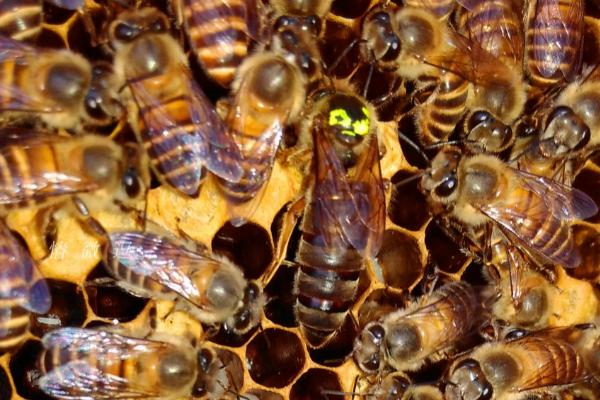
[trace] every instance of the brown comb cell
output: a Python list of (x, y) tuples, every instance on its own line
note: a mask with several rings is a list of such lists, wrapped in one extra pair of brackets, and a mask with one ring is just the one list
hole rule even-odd
[(305, 362), (305, 355), (304, 350), (299, 338), (296, 334), (279, 329), (270, 328), (258, 333), (247, 346), (246, 353), (246, 363), (248, 367), (248, 371), (253, 380), (262, 385), (273, 388), (281, 388), (290, 384), (300, 372)]

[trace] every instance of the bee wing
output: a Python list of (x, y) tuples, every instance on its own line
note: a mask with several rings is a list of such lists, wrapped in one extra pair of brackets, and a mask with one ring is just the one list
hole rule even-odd
[(112, 254), (122, 265), (136, 273), (154, 280), (195, 304), (200, 295), (199, 290), (181, 266), (191, 267), (196, 265), (200, 268), (216, 261), (208, 257), (189, 250), (184, 246), (176, 243), (164, 237), (149, 233), (133, 232), (116, 232), (110, 234), (111, 245), (110, 250)]
[(518, 384), (511, 388), (511, 392), (523, 392), (551, 386), (573, 384), (589, 378), (589, 374), (583, 373), (577, 374), (577, 370), (580, 368), (583, 361), (579, 356), (570, 362), (556, 362), (555, 358), (547, 354), (557, 351), (557, 347), (562, 347), (559, 352), (564, 354), (569, 351), (575, 353), (577, 352), (567, 343), (561, 343), (557, 345), (557, 340), (553, 339), (551, 335), (535, 336), (526, 336), (521, 339), (510, 342), (510, 346), (514, 346), (526, 351), (531, 358), (537, 360), (535, 371), (526, 371), (523, 378), (518, 381)]
[[(70, 361), (53, 369), (47, 374), (41, 377), (38, 384), (43, 391), (55, 397), (69, 399), (128, 399), (145, 398), (161, 395), (148, 386), (138, 382), (132, 382), (122, 377), (101, 370), (80, 359)], [(77, 355), (77, 357), (83, 358), (87, 355), (92, 355), (96, 358), (110, 360), (115, 363), (128, 359), (133, 359), (143, 354), (149, 354), (159, 351), (167, 344), (159, 342), (133, 338), (105, 331), (79, 328), (61, 328), (43, 335), (42, 343), (45, 348), (50, 350), (54, 349), (65, 350)]]
[[(491, 3), (484, 0), (457, 0), (458, 3), (471, 12), (468, 14), (467, 25), (471, 38), (477, 41), (483, 49), (489, 49), (494, 56), (505, 56), (510, 58), (517, 64), (521, 61), (522, 53), (520, 25), (514, 25), (513, 22), (521, 22), (521, 17), (517, 13), (518, 7), (514, 7), (511, 0), (496, 1)], [(497, 48), (503, 44), (508, 44), (509, 50), (498, 53), (503, 48)], [(491, 51), (492, 49), (496, 49), (498, 51)]]
[(530, 190), (543, 198), (549, 210), (558, 218), (570, 219), (585, 219), (594, 215), (598, 212), (598, 208), (593, 199), (583, 192), (577, 189), (552, 179), (511, 168), (514, 173), (519, 176), (523, 183)]
[(476, 42), (449, 28), (448, 31), (448, 38), (449, 42), (452, 46), (452, 50), (447, 52), (433, 55), (423, 54), (415, 54), (416, 58), (428, 64), (436, 67), (442, 70), (449, 71), (475, 84), (484, 86), (493, 84), (500, 85), (498, 69), (505, 67), (504, 64), (491, 54), (485, 50)]
[[(353, 247), (361, 252), (369, 251), (369, 243), (372, 239), (372, 232), (378, 232), (381, 228), (378, 212), (371, 211), (368, 196), (364, 194), (369, 192), (357, 182), (356, 187), (352, 187), (346, 176), (346, 172), (330, 142), (325, 135), (321, 123), (317, 123), (314, 128), (315, 168), (315, 182), (313, 192), (313, 219), (318, 222), (313, 227), (329, 247), (336, 247), (340, 245), (340, 241)], [(369, 214), (373, 214), (374, 219), (369, 219)], [(362, 193), (358, 193), (355, 189), (359, 189)]]
[[(541, 75), (548, 78), (553, 77), (559, 69), (568, 81), (573, 81), (578, 73), (582, 60), (581, 48), (583, 36), (576, 33), (578, 27), (582, 27), (584, 15), (582, 1), (564, 2), (560, 0), (538, 0), (534, 24), (533, 45), (537, 68)], [(576, 50), (577, 54), (572, 54), (571, 48)], [(539, 5), (545, 3), (543, 7)]]
[[(379, 152), (377, 136), (373, 134), (370, 139), (369, 147), (362, 155), (351, 178), (352, 186), (357, 186), (360, 190), (354, 191), (355, 198), (361, 221), (368, 229), (367, 237), (368, 241), (367, 249), (367, 253), (373, 257), (377, 255), (381, 245), (385, 224), (385, 193), (379, 160)], [(351, 233), (358, 233), (355, 230)]]
[[(25, 202), (34, 198), (46, 198), (92, 191), (99, 188), (98, 184), (89, 180), (85, 180), (82, 176), (72, 175), (65, 172), (48, 171), (47, 173), (31, 173), (27, 175), (17, 174), (12, 174), (11, 179), (0, 182), (0, 204), (12, 204)], [(15, 149), (8, 146), (17, 146), (22, 150), (50, 144), (58, 144), (69, 139), (54, 135), (24, 132), (0, 138), (0, 160), (13, 160), (15, 156)]]
[[(543, 223), (563, 231), (565, 241), (568, 237), (565, 230), (569, 228), (562, 225), (564, 220), (589, 217), (597, 212), (597, 206), (585, 193), (552, 180), (513, 169), (516, 177), (527, 190), (529, 195), (516, 198), (512, 202), (481, 206), (480, 210), (500, 226), (502, 231), (518, 242), (525, 249), (530, 251), (548, 261), (562, 265), (568, 268), (574, 268), (579, 264), (580, 258), (577, 251), (570, 251), (570, 247), (565, 247), (560, 243), (567, 251), (556, 252), (557, 249), (553, 246), (547, 248), (545, 242), (538, 242), (531, 240), (537, 232), (532, 232), (532, 226), (539, 226)], [(537, 197), (543, 201), (532, 201), (531, 196)], [(546, 221), (549, 217), (553, 221)]]
[(182, 65), (182, 73), (186, 74), (189, 91), (192, 105), (191, 110), (192, 119), (197, 129), (198, 135), (202, 137), (207, 143), (208, 149), (204, 162), (209, 171), (218, 176), (226, 180), (234, 182), (239, 181), (244, 172), (242, 167), (237, 163), (233, 163), (228, 160), (237, 160), (239, 157), (239, 149), (233, 136), (231, 131), (225, 127), (223, 122), (217, 113), (215, 108), (195, 80), (190, 71), (186, 66)]
[[(0, 111), (29, 111), (39, 113), (49, 113), (63, 111), (58, 107), (52, 107), (44, 103), (42, 99), (35, 98), (9, 80), (3, 79), (0, 83)], [(7, 37), (0, 36), (0, 67), (7, 63), (25, 64), (30, 57), (39, 57), (40, 51), (49, 51), (38, 49)]]
[(30, 311), (41, 314), (45, 313), (50, 309), (51, 303), (51, 297), (49, 289), (46, 283), (29, 253), (28, 249), (24, 248), (13, 236), (9, 229), (2, 223), (0, 223), (0, 258), (2, 266), (0, 269), (0, 299), (5, 298), (24, 298), (27, 300), (22, 306)]

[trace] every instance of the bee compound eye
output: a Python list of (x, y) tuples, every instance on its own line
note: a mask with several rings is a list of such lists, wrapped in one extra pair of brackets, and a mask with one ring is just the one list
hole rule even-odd
[(455, 191), (458, 184), (457, 176), (453, 174), (446, 178), (435, 188), (435, 192), (437, 196), (442, 197), (447, 197), (451, 195)]

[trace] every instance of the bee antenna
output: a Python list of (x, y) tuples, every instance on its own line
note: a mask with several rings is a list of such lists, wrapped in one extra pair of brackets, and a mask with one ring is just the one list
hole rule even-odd
[(472, 144), (479, 143), (476, 141), (471, 139), (461, 138), (462, 139), (448, 140), (440, 141), (429, 145), (424, 147), (425, 150), (431, 150), (446, 146), (447, 145), (453, 145)]
[(363, 43), (367, 42), (365, 41), (367, 40), (363, 39), (356, 38), (344, 49), (331, 65), (326, 69), (327, 75), (331, 75), (329, 74), (338, 66), (342, 59), (344, 59), (356, 44)]
[(400, 131), (398, 131), (398, 135), (399, 139), (400, 139), (415, 149), (427, 163), (427, 164), (431, 164), (431, 160), (429, 158), (419, 146), (412, 140), (407, 136)]
[(413, 181), (419, 179), (429, 171), (428, 169), (420, 172), (419, 173), (407, 178), (400, 181), (394, 184), (395, 187), (400, 187)]

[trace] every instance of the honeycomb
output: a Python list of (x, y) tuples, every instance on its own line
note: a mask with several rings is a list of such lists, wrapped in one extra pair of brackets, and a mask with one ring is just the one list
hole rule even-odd
[[(15, 399), (43, 400), (49, 398), (32, 383), (40, 376), (35, 362), (41, 349), (40, 337), (59, 326), (93, 327), (116, 324), (140, 328), (156, 320), (156, 331), (192, 335), (210, 344), (227, 361), (227, 368), (236, 385), (236, 394), (267, 400), (335, 399), (350, 398), (362, 376), (351, 357), (354, 338), (361, 327), (420, 295), (435, 268), (451, 279), (464, 279), (476, 285), (486, 284), (480, 273), (481, 266), (448, 237), (430, 215), (416, 180), (405, 182), (427, 166), (414, 149), (398, 141), (397, 129), (415, 138), (408, 105), (402, 95), (406, 89), (389, 73), (374, 71), (366, 98), (373, 100), (390, 93), (396, 94), (379, 108), (381, 140), (385, 150), (381, 163), (388, 205), (383, 243), (375, 262), (361, 275), (357, 299), (350, 316), (333, 342), (323, 348), (311, 349), (303, 340), (294, 316), (293, 284), (297, 266), (283, 261), (293, 260), (299, 237), (298, 225), (301, 215), (296, 202), (306, 189), (303, 167), (277, 160), (260, 206), (248, 223), (236, 227), (228, 221), (228, 204), (212, 179), (208, 179), (197, 199), (186, 198), (156, 183), (136, 208), (146, 210), (148, 219), (176, 234), (185, 235), (216, 253), (225, 255), (242, 268), (246, 277), (259, 281), (268, 299), (258, 327), (239, 338), (220, 332), (206, 339), (206, 329), (184, 312), (170, 312), (170, 302), (137, 298), (116, 287), (92, 285), (90, 281), (107, 275), (102, 265), (99, 242), (68, 213), (58, 210), (49, 252), (47, 234), (39, 232), (36, 212), (28, 210), (14, 211), (7, 219), (8, 226), (25, 241), (50, 287), (53, 300), (51, 309), (46, 315), (32, 315), (29, 339), (15, 351), (0, 356), (0, 400)], [(561, 326), (592, 321), (598, 316), (598, 285), (600, 281), (600, 218), (599, 214), (584, 221), (578, 221), (572, 229), (584, 262), (577, 268), (559, 272), (556, 288), (558, 294), (549, 326)], [(104, 58), (91, 44), (92, 38), (81, 14), (44, 3), (44, 19), (38, 45), (72, 49), (93, 59)], [(326, 18), (321, 51), (326, 65), (333, 64), (341, 49), (347, 48), (360, 32), (360, 18), (377, 0), (336, 0)], [(359, 50), (355, 45), (330, 73), (333, 78), (350, 82), (356, 88), (364, 87), (370, 67), (361, 61)], [(591, 158), (572, 184), (600, 203), (600, 158)], [(134, 214), (111, 210), (94, 210), (94, 217), (108, 230), (142, 228)], [(86, 9), (98, 29), (109, 18), (105, 6), (110, 0), (86, 0)], [(443, 361), (410, 376), (416, 382), (432, 382), (440, 378), (447, 364)], [(192, 64), (196, 77), (214, 101), (225, 92), (208, 80), (200, 68)], [(117, 138), (132, 136), (126, 124), (119, 123), (100, 133)], [(135, 1), (167, 10), (167, 1)], [(600, 10), (589, 1), (590, 18), (600, 17)], [(348, 394), (323, 394), (323, 390)]]

